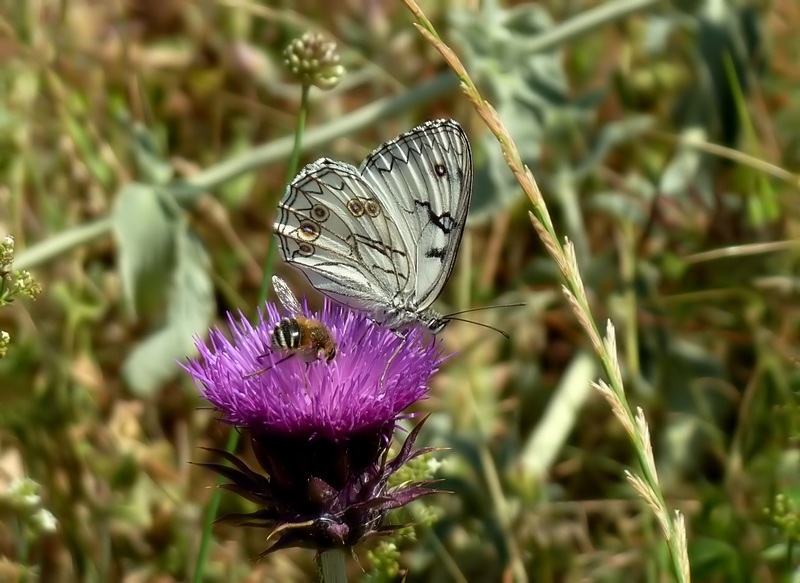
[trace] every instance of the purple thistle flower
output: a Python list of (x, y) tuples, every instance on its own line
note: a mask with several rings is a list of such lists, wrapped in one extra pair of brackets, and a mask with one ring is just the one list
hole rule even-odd
[[(219, 451), (234, 467), (217, 464), (202, 464), (232, 481), (223, 486), (259, 504), (259, 510), (249, 514), (232, 516), (246, 525), (270, 528), (276, 541), (264, 554), (295, 545), (323, 550), (353, 546), (368, 536), (385, 533), (398, 527), (383, 524), (388, 511), (436, 491), (429, 480), (389, 487), (389, 478), (408, 461), (432, 449), (413, 447), (424, 420), (407, 436), (397, 455), (388, 461), (389, 448), (396, 425), (406, 407), (427, 396), (429, 379), (444, 359), (438, 342), (427, 342), (423, 331), (411, 330), (405, 342), (397, 334), (372, 322), (367, 316), (325, 300), (322, 312), (308, 316), (328, 326), (339, 344), (335, 358), (327, 363), (322, 359), (309, 364), (271, 348), (270, 333), (281, 317), (274, 305), (268, 303), (266, 319), (262, 313), (255, 327), (242, 316), (229, 316), (230, 341), (217, 328), (211, 330), (208, 344), (197, 338), (198, 359), (192, 359), (183, 367), (191, 374), (204, 397), (222, 414), (222, 420), (248, 430), (253, 450), (263, 473), (254, 471), (235, 455)], [(251, 374), (268, 366), (266, 372)]]

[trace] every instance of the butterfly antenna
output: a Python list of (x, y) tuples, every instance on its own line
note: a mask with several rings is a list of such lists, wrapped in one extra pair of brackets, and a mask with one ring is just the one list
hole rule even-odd
[(459, 311), (444, 315), (445, 318), (452, 319), (457, 319), (451, 316), (463, 315), (462, 314), (486, 310), (503, 308), (518, 307), (522, 307), (526, 305), (523, 301), (519, 303), (515, 303), (498, 305), (478, 307)]
[[(452, 320), (464, 322), (480, 326), (485, 328), (490, 329), (499, 333), (507, 339), (511, 339), (510, 338), (509, 334), (502, 330), (487, 324), (476, 321), (461, 318), (446, 316), (446, 320)], [(499, 307), (507, 307), (505, 306), (496, 306)]]

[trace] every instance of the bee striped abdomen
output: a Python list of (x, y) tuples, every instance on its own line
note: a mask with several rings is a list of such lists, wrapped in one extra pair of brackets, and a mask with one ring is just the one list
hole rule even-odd
[(299, 322), (294, 318), (282, 318), (278, 324), (273, 328), (271, 341), (273, 348), (285, 350), (294, 350), (302, 347), (303, 331)]

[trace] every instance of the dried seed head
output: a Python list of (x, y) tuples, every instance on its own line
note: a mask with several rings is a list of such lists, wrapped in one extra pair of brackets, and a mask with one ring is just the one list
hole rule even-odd
[(335, 42), (326, 41), (321, 34), (312, 32), (305, 32), (302, 37), (293, 40), (284, 51), (285, 63), (290, 72), (306, 85), (313, 85), (321, 89), (332, 89), (340, 82), (346, 71), (340, 63), (340, 56)]

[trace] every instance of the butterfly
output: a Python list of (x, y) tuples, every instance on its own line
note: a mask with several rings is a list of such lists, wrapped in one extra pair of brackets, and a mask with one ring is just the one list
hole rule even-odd
[[(285, 281), (277, 275), (272, 275), (273, 287), (280, 302), (290, 316), (282, 318), (272, 329), (270, 333), (270, 345), (272, 349), (287, 354), (276, 365), (295, 355), (308, 364), (321, 359), (328, 363), (336, 356), (337, 344), (330, 329), (320, 321), (306, 316), (298, 300)], [(244, 378), (258, 375), (268, 370), (271, 366), (247, 374)]]
[(341, 304), (367, 312), (376, 322), (399, 332), (415, 327), (421, 327), (436, 335), (451, 321), (431, 307), (443, 289), (452, 271), (465, 225), (472, 191), (472, 152), (466, 133), (455, 120), (443, 119), (425, 123), (383, 144), (369, 155), (358, 167), (323, 157), (304, 167), (288, 187), (279, 205), (274, 229), (284, 260), (301, 271), (315, 288)]

